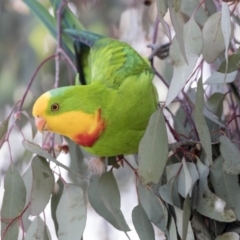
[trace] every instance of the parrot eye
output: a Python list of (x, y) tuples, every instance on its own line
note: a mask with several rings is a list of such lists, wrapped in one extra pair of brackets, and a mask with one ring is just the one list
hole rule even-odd
[(55, 103), (51, 105), (51, 110), (53, 111), (57, 111), (59, 108), (59, 104)]

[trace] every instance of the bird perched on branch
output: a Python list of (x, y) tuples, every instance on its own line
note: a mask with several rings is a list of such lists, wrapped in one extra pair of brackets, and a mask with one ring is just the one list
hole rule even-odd
[(152, 82), (153, 76), (153, 72), (148, 60), (139, 55), (136, 51), (127, 44), (120, 41), (85, 31), (80, 31), (69, 29), (64, 32), (71, 35), (75, 41), (76, 62), (78, 67), (79, 75), (82, 85), (62, 87), (48, 91), (38, 98), (33, 107), (33, 115), (35, 118), (36, 125), (39, 131), (51, 131), (68, 137), (86, 149), (86, 151), (98, 156), (111, 156), (131, 154), (137, 152), (139, 143), (148, 124), (148, 121), (151, 115), (157, 108), (158, 97), (157, 92)]

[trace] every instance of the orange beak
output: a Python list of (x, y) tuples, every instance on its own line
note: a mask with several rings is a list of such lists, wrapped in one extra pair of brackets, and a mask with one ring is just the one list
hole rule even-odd
[(49, 129), (49, 128), (45, 119), (41, 117), (35, 117), (35, 124), (38, 130), (42, 133), (44, 131), (48, 131)]

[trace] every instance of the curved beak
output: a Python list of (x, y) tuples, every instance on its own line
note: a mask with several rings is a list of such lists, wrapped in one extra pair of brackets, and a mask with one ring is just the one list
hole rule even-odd
[(42, 133), (44, 131), (48, 131), (49, 129), (49, 128), (45, 119), (41, 117), (35, 117), (35, 124), (38, 130)]

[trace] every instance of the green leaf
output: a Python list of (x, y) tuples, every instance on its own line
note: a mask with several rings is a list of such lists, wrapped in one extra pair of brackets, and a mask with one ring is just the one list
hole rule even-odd
[(141, 240), (150, 240), (155, 239), (154, 236), (154, 232), (153, 227), (147, 215), (141, 205), (138, 205), (133, 209), (132, 214), (132, 220), (137, 233), (140, 239)]
[(167, 12), (168, 8), (167, 0), (157, 0), (156, 3), (157, 4), (157, 8), (159, 15), (163, 18)]
[(2, 140), (1, 142), (2, 139), (5, 135), (7, 133), (8, 127), (10, 116), (10, 114), (4, 121), (0, 123), (0, 149), (1, 147), (1, 146), (3, 142)]
[(239, 234), (238, 234), (234, 232), (229, 232), (225, 233), (216, 237), (215, 240), (239, 240)]
[[(202, 27), (208, 18), (208, 16), (206, 12), (203, 8), (201, 4), (201, 6), (199, 6), (199, 1), (197, 0), (191, 0), (191, 2), (188, 1), (190, 0), (182, 0), (181, 9), (181, 11), (182, 13), (190, 18), (194, 13), (194, 17), (197, 23)], [(195, 12), (196, 8), (198, 10)]]
[[(7, 239), (17, 239), (17, 237), (14, 238), (13, 236), (18, 236), (18, 228), (16, 228), (18, 222), (17, 218), (12, 224), (11, 220), (19, 216), (22, 212), (25, 204), (26, 194), (26, 189), (23, 180), (15, 166), (11, 164), (8, 169), (4, 178), (4, 193), (2, 205), (1, 210), (1, 233), (5, 235), (4, 240)], [(9, 225), (10, 223), (10, 228), (6, 229)]]
[(194, 118), (196, 126), (196, 128), (198, 132), (201, 143), (205, 152), (207, 156), (207, 159), (209, 164), (212, 165), (213, 161), (212, 160), (212, 153), (211, 138), (206, 121), (203, 115), (204, 105), (203, 87), (201, 78), (200, 80), (199, 78), (197, 89), (196, 102), (194, 112)]
[(235, 175), (239, 175), (240, 173), (240, 153), (237, 147), (224, 135), (223, 134), (220, 138), (220, 151), (223, 158), (223, 170), (228, 174)]
[(239, 202), (240, 196), (240, 190), (238, 180), (238, 176), (230, 175), (226, 174), (223, 170), (223, 160), (222, 156), (219, 156), (214, 162), (213, 168), (211, 170), (210, 174), (211, 184), (213, 185), (216, 195), (223, 199), (226, 203), (226, 208), (234, 210), (235, 213), (239, 221), (240, 219), (240, 206)]
[[(20, 222), (19, 219), (17, 219), (11, 223), (10, 227), (9, 224), (9, 223), (4, 222), (1, 218), (1, 235), (2, 233), (1, 238), (3, 240), (11, 240), (18, 239), (19, 231), (19, 226)], [(8, 228), (6, 231), (7, 226)]]
[(234, 72), (231, 72), (227, 74), (219, 72), (215, 72), (211, 74), (211, 76), (206, 80), (204, 84), (218, 84), (229, 83), (235, 81), (237, 75), (237, 71), (232, 71)]
[(183, 21), (182, 21), (180, 13), (178, 13), (175, 11), (174, 2), (176, 0), (169, 0), (168, 3), (169, 11), (172, 24), (175, 31), (176, 37), (176, 39), (179, 45), (179, 49), (181, 54), (182, 54), (182, 57), (186, 63), (187, 61), (186, 52), (185, 47), (183, 33)]
[(58, 240), (73, 239), (81, 239), (86, 223), (86, 207), (83, 190), (78, 186), (71, 184), (65, 184), (63, 192), (59, 202), (57, 206), (56, 215), (58, 223)]
[(32, 223), (31, 224), (27, 231), (25, 238), (25, 240), (31, 240), (35, 239), (44, 240), (42, 239), (47, 240), (49, 239), (47, 231), (47, 227), (46, 225), (40, 217), (41, 216), (36, 216), (36, 217)]
[(168, 219), (167, 209), (166, 208), (162, 201), (158, 198), (150, 188), (146, 186), (144, 188), (139, 182), (138, 187), (139, 200), (142, 206), (151, 222), (153, 222), (157, 227), (163, 231), (166, 231), (166, 227)]
[[(225, 56), (226, 62), (228, 66), (228, 50), (231, 38), (231, 30), (232, 26), (230, 16), (229, 8), (227, 3), (226, 2), (222, 2), (222, 8), (221, 15), (222, 13), (221, 20), (221, 27), (224, 40), (225, 48)], [(225, 72), (227, 69), (227, 65), (226, 67)]]
[(169, 229), (169, 239), (174, 240), (178, 240), (178, 238), (176, 226), (175, 221), (173, 217), (170, 218)]
[(187, 239), (187, 235), (189, 240), (188, 231), (193, 232), (190, 230), (188, 230), (190, 224), (191, 227), (189, 220), (190, 220), (191, 212), (191, 201), (189, 196), (188, 195), (185, 199), (183, 207), (183, 213), (182, 230), (182, 239), (185, 240)]
[(49, 166), (49, 164), (44, 158), (37, 156), (35, 156), (32, 161), (32, 166), (33, 180), (32, 184), (31, 201), (31, 215), (37, 215), (41, 213), (44, 209), (49, 201), (51, 195), (54, 187), (54, 177), (52, 172)]
[(61, 179), (57, 179), (59, 180), (54, 184), (57, 184), (58, 188), (58, 189), (57, 193), (53, 194), (52, 193), (51, 202), (51, 212), (52, 218), (55, 226), (55, 230), (57, 234), (59, 228), (57, 219), (56, 214), (56, 212), (60, 199), (62, 196), (63, 191), (64, 187), (63, 182), (62, 183)]
[(184, 37), (184, 43), (186, 52), (187, 62), (184, 59), (179, 49), (180, 47), (174, 36), (172, 45), (170, 47), (170, 56), (172, 59), (174, 66), (174, 71), (172, 79), (170, 85), (165, 105), (169, 105), (177, 96), (185, 86), (188, 79), (194, 69), (202, 49), (202, 45), (203, 43), (202, 38), (202, 34), (201, 30), (193, 18), (189, 18), (191, 19), (184, 25), (183, 33)]
[(198, 158), (197, 162), (197, 166), (199, 173), (200, 177), (199, 184), (198, 198), (197, 203), (196, 210), (203, 215), (212, 219), (214, 219), (221, 222), (231, 222), (236, 221), (236, 217), (234, 212), (231, 209), (227, 210), (225, 209), (226, 203), (226, 202), (214, 194), (209, 190), (208, 184), (208, 180), (209, 168), (201, 163), (201, 162)]
[(159, 190), (159, 193), (162, 199), (167, 203), (173, 206), (180, 208), (181, 205), (180, 200), (178, 193), (177, 182), (177, 178), (171, 178), (167, 183), (167, 184), (161, 186)]
[(164, 170), (168, 157), (168, 140), (165, 122), (163, 112), (160, 108), (154, 113), (153, 113), (151, 117), (148, 125), (143, 137), (140, 142), (139, 149), (139, 175), (143, 184), (146, 184), (150, 182), (158, 183), (159, 180)]
[(204, 60), (209, 63), (214, 62), (224, 50), (225, 48), (224, 40), (220, 22), (221, 22), (221, 12), (216, 12), (216, 13), (210, 16), (206, 22), (204, 26), (202, 31), (203, 35), (203, 52), (202, 52)]
[[(237, 52), (232, 55), (228, 57), (228, 65), (227, 67), (227, 62), (226, 60), (222, 62), (218, 70), (216, 71), (223, 73), (228, 72), (226, 73), (230, 73), (235, 71), (239, 69), (240, 65), (240, 52), (237, 51)], [(227, 68), (227, 71), (226, 70)]]
[(208, 99), (206, 103), (206, 105), (207, 109), (217, 116), (220, 117), (222, 116), (223, 104), (223, 100), (225, 99), (226, 95), (219, 92), (215, 92), (217, 93), (213, 93)]
[[(115, 219), (111, 213), (106, 207), (102, 199), (99, 191), (98, 182), (100, 177), (96, 175), (92, 175), (89, 186), (88, 191), (88, 198), (91, 205), (95, 211), (107, 221), (115, 227), (116, 229), (121, 230), (123, 231), (117, 220)], [(120, 214), (122, 214), (121, 212)]]
[(31, 153), (36, 153), (36, 154), (45, 158), (61, 167), (70, 172), (76, 176), (83, 178), (83, 176), (82, 176), (76, 172), (73, 171), (69, 168), (51, 156), (48, 152), (43, 149), (38, 145), (32, 142), (25, 140), (22, 143), (26, 150), (33, 152)]
[[(175, 212), (176, 216), (176, 223), (179, 235), (180, 235), (181, 239), (184, 239), (183, 232), (184, 234), (183, 230), (184, 229), (185, 232), (186, 236), (186, 240), (195, 240), (193, 232), (191, 225), (189, 221), (187, 223), (184, 222), (184, 214), (183, 210), (176, 207), (174, 207)], [(184, 228), (186, 227), (186, 224), (187, 224), (187, 229), (185, 229)]]
[(113, 174), (112, 171), (111, 171), (104, 173), (100, 178), (98, 184), (100, 194), (101, 198), (102, 199), (105, 206), (112, 215), (119, 225), (121, 229), (125, 232), (130, 231), (130, 230), (124, 218), (120, 208), (121, 204), (120, 203), (120, 194), (117, 183)]
[(182, 162), (183, 166), (179, 174), (178, 181), (178, 191), (181, 196), (185, 198), (186, 198), (188, 194), (189, 194), (191, 198), (192, 193), (192, 190), (194, 185), (199, 178), (199, 176), (196, 167), (194, 163), (190, 163), (185, 161), (185, 158), (183, 158)]

